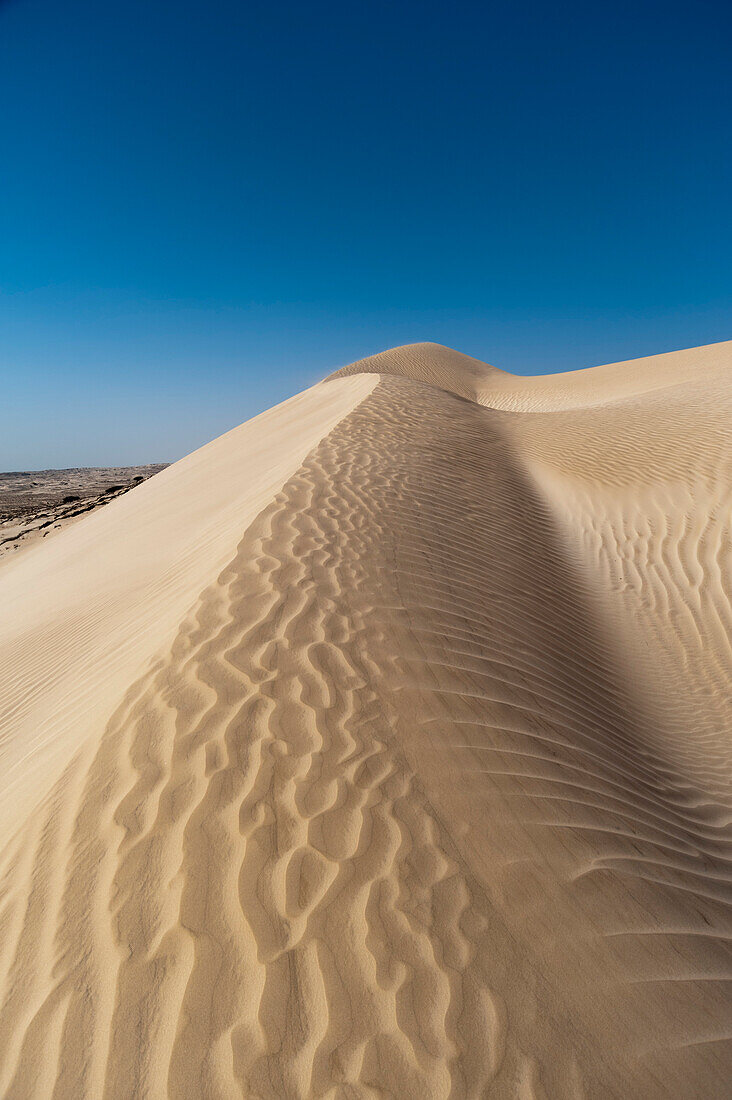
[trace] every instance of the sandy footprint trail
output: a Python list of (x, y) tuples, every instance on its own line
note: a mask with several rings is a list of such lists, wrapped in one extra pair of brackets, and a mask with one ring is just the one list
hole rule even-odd
[(0, 880), (0, 1095), (11, 1097), (333, 1097), (708, 1098), (723, 1096), (732, 1066), (730, 699), (730, 344), (549, 378), (518, 379), (435, 345), (415, 345), (366, 360), (214, 443), (0, 572), (1, 606), (11, 609), (0, 629), (4, 843)]

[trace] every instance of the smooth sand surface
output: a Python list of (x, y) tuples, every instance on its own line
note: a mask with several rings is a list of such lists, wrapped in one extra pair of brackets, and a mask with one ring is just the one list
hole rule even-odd
[(437, 345), (423, 343), (363, 360), (200, 450), (0, 570), (0, 1095), (9, 1098), (440, 1098), (710, 1100), (726, 1096), (732, 1074), (732, 605), (732, 343), (559, 375), (519, 379)]

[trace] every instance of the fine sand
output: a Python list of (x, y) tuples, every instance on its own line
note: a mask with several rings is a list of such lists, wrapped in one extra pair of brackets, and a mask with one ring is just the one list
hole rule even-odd
[(509, 1100), (716, 1100), (726, 1095), (732, 1075), (732, 446), (732, 343), (552, 376), (519, 379), (440, 346), (422, 343), (363, 360), (226, 435), (0, 567), (0, 1097), (64, 1100), (152, 1098), (505, 1098)]

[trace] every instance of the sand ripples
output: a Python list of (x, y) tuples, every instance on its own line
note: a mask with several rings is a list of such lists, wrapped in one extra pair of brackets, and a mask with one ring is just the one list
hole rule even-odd
[[(652, 487), (622, 507), (633, 444), (633, 418), (612, 412), (626, 432), (609, 462), (598, 452), (567, 469), (545, 414), (509, 413), (445, 391), (452, 362), (436, 377), (407, 377), (401, 362), (321, 441), (244, 533), (234, 558), (197, 599), (174, 641), (130, 689), (101, 736), (85, 743), (4, 853), (0, 883), (0, 1091), (9, 1097), (585, 1097), (720, 1096), (729, 1073), (732, 812), (724, 684), (730, 587), (724, 526), (724, 477), (664, 449), (659, 427)], [(701, 480), (717, 502), (706, 519), (678, 506), (683, 486)], [(593, 447), (594, 420), (571, 448)]]

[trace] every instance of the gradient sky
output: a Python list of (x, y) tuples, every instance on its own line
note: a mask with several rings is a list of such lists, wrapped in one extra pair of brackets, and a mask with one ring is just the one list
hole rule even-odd
[(282, 3), (223, 0), (0, 0), (0, 470), (170, 461), (351, 360), (406, 341), (437, 340), (518, 374), (571, 369), (732, 338), (732, 7), (727, 3), (468, 3), (454, 2)]

